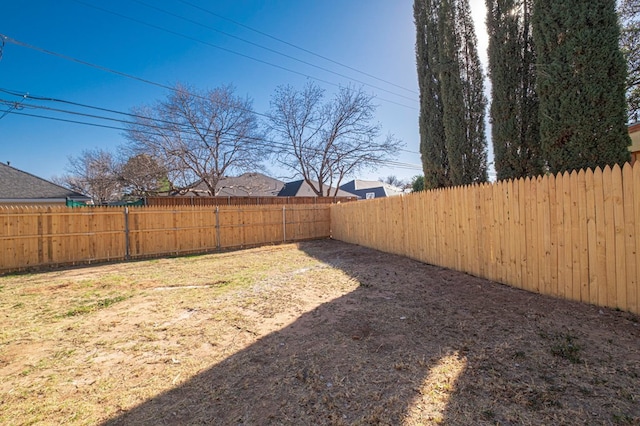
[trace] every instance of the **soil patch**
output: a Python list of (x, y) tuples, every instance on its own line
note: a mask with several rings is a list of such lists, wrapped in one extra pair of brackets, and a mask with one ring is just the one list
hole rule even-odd
[(206, 424), (239, 425), (270, 424), (514, 425), (529, 424), (640, 424), (640, 326), (638, 316), (529, 293), (453, 271), (337, 241), (324, 240), (219, 254), (87, 267), (37, 274), (0, 277), (0, 412), (1, 424), (167, 424)]

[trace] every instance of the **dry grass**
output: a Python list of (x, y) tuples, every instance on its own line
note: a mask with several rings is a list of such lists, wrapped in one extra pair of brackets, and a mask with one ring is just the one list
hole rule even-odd
[(79, 268), (34, 274), (0, 277), (0, 375), (0, 424), (393, 424), (640, 424), (640, 327), (636, 316), (530, 294), (469, 276), (336, 241), (321, 241), (218, 254)]

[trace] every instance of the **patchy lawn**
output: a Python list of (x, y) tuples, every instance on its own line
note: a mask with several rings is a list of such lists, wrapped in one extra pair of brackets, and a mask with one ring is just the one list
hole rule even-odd
[(640, 424), (640, 323), (633, 315), (535, 295), (463, 274), (340, 242), (325, 240), (218, 254), (105, 265), (32, 274), (0, 277), (0, 424), (230, 424), (329, 424), (458, 425), (481, 424)]

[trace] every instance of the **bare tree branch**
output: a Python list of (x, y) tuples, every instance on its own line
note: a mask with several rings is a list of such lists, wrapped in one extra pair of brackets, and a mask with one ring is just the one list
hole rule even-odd
[(199, 92), (183, 85), (177, 85), (175, 90), (163, 100), (150, 107), (135, 108), (134, 113), (138, 116), (133, 124), (129, 125), (126, 136), (135, 152), (146, 154), (155, 159), (167, 172), (169, 179), (176, 188), (186, 188), (200, 180), (207, 186), (210, 195), (216, 195), (217, 185), (220, 179), (229, 173), (255, 170), (261, 168), (261, 164), (271, 150), (265, 145), (256, 116), (252, 111), (252, 100), (236, 97), (233, 86), (224, 86), (204, 92)]
[(627, 99), (629, 120), (632, 122), (640, 120), (640, 0), (621, 0), (618, 10), (621, 24), (621, 30), (620, 47), (624, 55), (627, 62)]
[(374, 169), (382, 162), (395, 156), (399, 148), (403, 146), (402, 142), (391, 135), (378, 142), (381, 130), (380, 125), (373, 122), (376, 108), (372, 97), (361, 90), (348, 87), (340, 89), (333, 99), (323, 104), (324, 91), (313, 83), (309, 83), (301, 90), (288, 86), (278, 87), (272, 98), (269, 129), (285, 142), (285, 147), (277, 151), (277, 159), (284, 166), (301, 175), (318, 196), (330, 196), (332, 187), (336, 196), (339, 186), (345, 177), (353, 175), (364, 168)]
[(116, 161), (110, 152), (98, 149), (92, 150), (85, 150), (77, 157), (69, 157), (67, 169), (68, 174), (55, 178), (55, 182), (77, 192), (82, 193), (91, 197), (95, 204), (101, 204), (120, 199), (121, 195), (121, 184), (118, 178), (118, 166)]

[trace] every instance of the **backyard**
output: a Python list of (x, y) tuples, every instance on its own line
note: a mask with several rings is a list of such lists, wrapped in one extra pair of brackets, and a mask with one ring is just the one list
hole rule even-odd
[(284, 424), (496, 425), (579, 424), (640, 424), (640, 322), (636, 315), (534, 294), (461, 273), (334, 240), (322, 240), (215, 254), (98, 265), (0, 277), (0, 424), (168, 424), (216, 424), (227, 425)]

